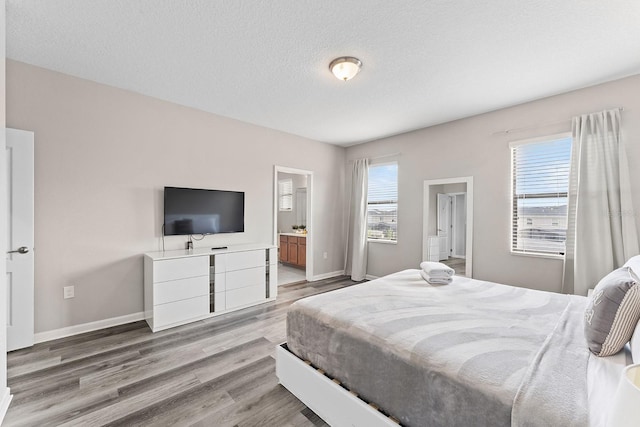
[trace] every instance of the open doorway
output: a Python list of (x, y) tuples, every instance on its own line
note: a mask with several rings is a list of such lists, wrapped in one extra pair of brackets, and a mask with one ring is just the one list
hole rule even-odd
[(276, 166), (274, 177), (274, 242), (278, 247), (278, 286), (308, 280), (312, 275), (311, 241), (312, 237), (311, 222), (311, 210), (312, 172), (308, 171)]
[[(452, 193), (437, 193), (437, 232), (434, 234), (440, 238), (439, 262), (450, 258), (463, 259), (467, 258), (465, 249), (466, 243), (466, 184), (450, 184), (448, 185), (442, 185), (442, 190), (447, 192), (447, 187), (454, 186), (463, 191)], [(459, 262), (458, 265), (464, 264), (464, 262)]]
[(423, 260), (442, 262), (455, 270), (456, 274), (471, 277), (472, 273), (472, 243), (473, 199), (473, 181), (472, 177), (456, 178), (425, 181), (424, 186)]

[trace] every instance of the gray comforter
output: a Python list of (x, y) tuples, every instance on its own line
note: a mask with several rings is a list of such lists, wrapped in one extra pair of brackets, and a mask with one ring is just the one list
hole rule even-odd
[(539, 425), (588, 426), (586, 376), (588, 353), (582, 334), (582, 314), (586, 298), (531, 290), (458, 277), (449, 285), (429, 285), (419, 276), (419, 270), (406, 270), (377, 280), (301, 300), (292, 305), (287, 318), (288, 347), (293, 353), (322, 369), (369, 402), (374, 403), (407, 426), (534, 426)]

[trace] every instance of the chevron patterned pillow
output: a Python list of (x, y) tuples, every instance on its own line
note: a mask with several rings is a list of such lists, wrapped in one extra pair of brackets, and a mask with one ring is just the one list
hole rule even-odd
[(595, 288), (585, 311), (585, 335), (590, 351), (598, 356), (609, 356), (619, 352), (631, 338), (640, 317), (640, 281), (634, 272), (630, 267), (622, 267), (610, 273), (601, 280)]

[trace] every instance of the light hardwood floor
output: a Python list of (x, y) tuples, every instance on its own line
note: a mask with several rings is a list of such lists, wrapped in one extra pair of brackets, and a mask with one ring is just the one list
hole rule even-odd
[(275, 373), (275, 346), (285, 341), (285, 317), (288, 306), (299, 298), (355, 284), (349, 278), (340, 277), (311, 283), (302, 283), (280, 286), (277, 301), (153, 334), (144, 322), (137, 322), (40, 344), (8, 354), (8, 384), (14, 397), (4, 422), (5, 426), (43, 426), (47, 425), (84, 426), (169, 426), (326, 426), (321, 419), (278, 383)]
[(306, 270), (299, 268), (280, 263), (278, 265), (278, 286), (304, 281), (306, 277)]

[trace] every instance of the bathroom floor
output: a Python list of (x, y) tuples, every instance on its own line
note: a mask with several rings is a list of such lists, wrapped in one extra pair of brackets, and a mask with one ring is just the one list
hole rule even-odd
[(289, 266), (279, 263), (278, 266), (278, 286), (297, 282), (306, 281), (306, 272), (302, 269)]

